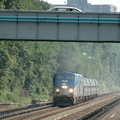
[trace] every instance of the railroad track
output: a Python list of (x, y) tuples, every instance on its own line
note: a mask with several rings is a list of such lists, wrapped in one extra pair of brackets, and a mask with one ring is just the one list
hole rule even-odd
[[(68, 109), (67, 111), (64, 111), (60, 113), (55, 115), (51, 115), (50, 117), (47, 117), (41, 120), (49, 120), (47, 119), (52, 120), (56, 120), (54, 119), (61, 120), (73, 120), (82, 118), (88, 115), (94, 111), (94, 109), (96, 110), (103, 106), (104, 106), (109, 103), (111, 103), (111, 102), (116, 100), (120, 98), (120, 94), (111, 94), (113, 95), (108, 95), (98, 98), (95, 99), (85, 103), (84, 104), (76, 105), (76, 107)], [(80, 119), (83, 120), (87, 120), (87, 116), (85, 119)], [(38, 119), (40, 118), (36, 119), (34, 120), (40, 120)], [(91, 118), (90, 120), (92, 120)], [(89, 119), (89, 116), (88, 117)]]
[[(4, 118), (2, 119), (9, 120), (22, 120), (20, 119), (29, 120), (41, 120), (39, 119), (46, 120), (53, 120), (57, 119), (61, 120), (65, 120), (69, 119), (73, 120), (73, 118), (76, 119), (85, 118), (85, 116), (92, 114), (94, 111), (97, 110), (102, 107), (109, 103), (110, 103), (118, 99), (120, 99), (120, 94), (118, 93), (114, 94), (111, 94), (104, 96), (99, 97), (93, 100), (83, 103), (69, 107), (62, 108), (58, 107), (52, 107), (52, 105), (43, 109), (41, 109), (33, 108), (35, 109), (28, 112), (24, 111), (20, 111), (24, 113), (11, 116), (10, 117)], [(95, 109), (93, 109), (94, 107)], [(94, 115), (90, 115), (92, 116)]]
[[(120, 103), (120, 97), (116, 97), (116, 98), (109, 99), (109, 100), (98, 103), (96, 105), (92, 105), (82, 110), (76, 112), (64, 117), (63, 117), (58, 120), (64, 120), (62, 119), (67, 120), (74, 120), (72, 119), (77, 120), (94, 120), (99, 117), (100, 117), (100, 115), (104, 114), (104, 113), (116, 105)], [(107, 105), (106, 103), (107, 101)]]
[(51, 103), (46, 103), (44, 104), (32, 105), (26, 106), (28, 107), (23, 107), (15, 108), (7, 110), (1, 110), (0, 113), (0, 120), (9, 118), (10, 120), (11, 117), (20, 115), (25, 114), (36, 111), (48, 108), (54, 105)]

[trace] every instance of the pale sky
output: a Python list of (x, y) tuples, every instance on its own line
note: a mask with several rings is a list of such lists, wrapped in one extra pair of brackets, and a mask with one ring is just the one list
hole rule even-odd
[[(115, 5), (117, 7), (117, 11), (119, 11), (120, 13), (120, 0), (88, 0), (89, 3), (94, 4), (106, 4)], [(67, 3), (67, 0), (43, 0), (46, 1), (49, 3), (54, 4), (63, 4)]]

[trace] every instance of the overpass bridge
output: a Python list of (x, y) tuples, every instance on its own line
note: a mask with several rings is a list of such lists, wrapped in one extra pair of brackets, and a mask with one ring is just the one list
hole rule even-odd
[(82, 42), (86, 41), (101, 42), (120, 42), (120, 14), (116, 13), (115, 14), (99, 13), (77, 13), (55, 12), (34, 11), (28, 11), (8, 10), (0, 10), (0, 40), (24, 40), (28, 41), (32, 40), (37, 41), (76, 41)]

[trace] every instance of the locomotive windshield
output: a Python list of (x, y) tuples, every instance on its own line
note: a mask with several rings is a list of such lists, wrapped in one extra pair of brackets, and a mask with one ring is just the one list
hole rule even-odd
[(74, 79), (75, 76), (73, 75), (56, 75), (56, 77), (55, 75), (56, 79)]
[(76, 85), (76, 81), (75, 76), (74, 74), (57, 74), (59, 75), (55, 75), (54, 78), (54, 86), (56, 87), (60, 87), (62, 85), (68, 85), (70, 87), (74, 87)]

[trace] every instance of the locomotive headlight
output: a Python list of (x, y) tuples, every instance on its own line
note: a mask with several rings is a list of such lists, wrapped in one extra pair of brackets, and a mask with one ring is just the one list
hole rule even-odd
[(69, 90), (69, 93), (73, 93), (73, 89), (71, 87)]
[(62, 86), (63, 89), (67, 89), (67, 86), (65, 85)]
[(59, 89), (57, 87), (56, 92), (59, 92)]

